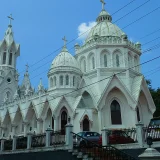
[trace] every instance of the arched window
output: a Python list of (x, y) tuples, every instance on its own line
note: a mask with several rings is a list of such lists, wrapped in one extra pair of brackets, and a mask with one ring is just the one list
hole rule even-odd
[(62, 133), (65, 133), (65, 127), (67, 123), (67, 112), (65, 111), (64, 110), (61, 114), (61, 127)]
[(93, 56), (92, 59), (92, 69), (95, 69), (95, 60)]
[(66, 75), (66, 85), (69, 85), (69, 77), (70, 76)]
[(10, 53), (9, 58), (9, 65), (12, 65), (12, 53)]
[(138, 123), (140, 120), (140, 115), (138, 106), (136, 110), (137, 118)]
[(63, 76), (61, 74), (60, 79), (60, 84), (62, 87), (63, 83)]
[(6, 64), (6, 52), (4, 52), (3, 55), (3, 64)]
[(111, 103), (111, 118), (112, 124), (116, 124), (114, 125), (118, 124), (122, 124), (121, 117), (121, 112), (119, 103), (115, 100)]
[(52, 89), (53, 85), (53, 78), (51, 76), (50, 81), (50, 86)]
[(107, 67), (107, 56), (108, 55), (104, 54), (104, 67)]
[(117, 53), (116, 58), (116, 67), (119, 67), (120, 65), (119, 59), (119, 55)]
[(75, 86), (75, 76), (73, 76), (73, 86)]
[(54, 86), (56, 86), (56, 76), (54, 76)]
[(84, 65), (83, 71), (86, 72), (86, 60), (83, 60), (83, 67)]

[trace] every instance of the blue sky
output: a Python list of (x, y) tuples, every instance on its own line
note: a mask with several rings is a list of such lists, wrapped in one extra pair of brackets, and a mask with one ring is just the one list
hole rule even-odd
[[(6, 0), (1, 2), (0, 19), (0, 39), (2, 40), (8, 25), (8, 20), (7, 16), (12, 13), (14, 19), (13, 24), (13, 28), (15, 41), (21, 45), (21, 54), (17, 61), (17, 68), (20, 74), (19, 80), (22, 81), (26, 63), (30, 65), (29, 71), (32, 84), (36, 89), (41, 77), (46, 88), (48, 85), (47, 73), (55, 56), (61, 51), (54, 51), (62, 47), (63, 44), (62, 37), (67, 36), (68, 42), (74, 39), (76, 40), (67, 45), (70, 53), (74, 55), (74, 51), (73, 47), (76, 42), (82, 44), (82, 38), (77, 39), (79, 33), (78, 29), (81, 29), (80, 32), (85, 31), (86, 28), (95, 21), (101, 9), (101, 5), (100, 0), (71, 0), (67, 1), (65, 0), (61, 1), (57, 0), (29, 0), (25, 1), (19, 0)], [(151, 14), (122, 30), (128, 35), (128, 38), (134, 42), (138, 41), (143, 44), (157, 38), (157, 40), (142, 46), (143, 51), (144, 50), (160, 43), (160, 24), (159, 20), (160, 12), (160, 8)], [(135, 1), (117, 13), (113, 15), (113, 22), (137, 7), (146, 2), (146, 4), (130, 14), (116, 23), (120, 28), (124, 28), (124, 27), (160, 6), (160, 0), (151, 0), (147, 2), (149, 0), (135, 0)], [(160, 59), (158, 59), (142, 66), (142, 71), (147, 79), (151, 79), (153, 88), (160, 87), (160, 83), (158, 79), (160, 74)], [(133, 0), (106, 0), (106, 4), (105, 9), (111, 14)], [(159, 56), (160, 48), (141, 55), (141, 62), (144, 62), (157, 56)], [(159, 31), (149, 36), (141, 38), (147, 35), (159, 29)]]

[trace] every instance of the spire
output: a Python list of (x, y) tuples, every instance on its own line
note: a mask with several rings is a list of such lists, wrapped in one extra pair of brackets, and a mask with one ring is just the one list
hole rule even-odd
[(112, 21), (112, 17), (111, 16), (105, 9), (105, 4), (106, 4), (104, 0), (100, 0), (100, 1), (102, 4), (102, 10), (96, 20), (98, 23), (105, 21), (111, 22)]
[(21, 88), (30, 89), (28, 90), (32, 89), (29, 76), (28, 69), (29, 67), (27, 63), (26, 67), (26, 71), (24, 75), (24, 78), (22, 82)]
[(40, 82), (38, 86), (38, 90), (39, 92), (43, 92), (44, 90), (44, 88), (42, 82), (42, 78), (40, 78)]
[(4, 38), (8, 44), (8, 45), (12, 44), (13, 40), (14, 41), (12, 27), (12, 20), (14, 20), (12, 17), (12, 13), (9, 17), (8, 15), (9, 21), (9, 23), (8, 28), (5, 33), (5, 37)]
[(64, 41), (64, 45), (62, 49), (62, 52), (68, 52), (66, 45), (67, 44), (67, 40), (65, 36), (63, 36), (65, 37), (61, 39)]

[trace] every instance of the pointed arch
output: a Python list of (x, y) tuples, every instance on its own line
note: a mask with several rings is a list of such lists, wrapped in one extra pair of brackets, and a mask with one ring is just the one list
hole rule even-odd
[(122, 55), (123, 55), (120, 49), (115, 49), (117, 50), (113, 51), (113, 67), (124, 67), (123, 60), (124, 62), (123, 57)]
[(90, 131), (90, 127), (93, 122), (93, 120), (91, 116), (86, 109), (81, 117), (79, 123), (80, 121), (80, 126), (82, 131)]
[(88, 65), (90, 70), (91, 70), (95, 69), (96, 65), (95, 60), (95, 55), (92, 51), (91, 54), (90, 52), (87, 58), (87, 61), (89, 65)]
[(9, 137), (11, 135), (12, 129), (11, 123), (11, 119), (8, 109), (7, 110), (5, 116), (2, 122), (2, 126), (6, 127), (5, 128), (5, 132), (4, 130), (3, 135), (5, 137)]
[(69, 115), (68, 116), (68, 111), (64, 105), (60, 112), (60, 121), (61, 129), (62, 133), (65, 133), (65, 127), (67, 123)]
[(20, 108), (21, 107), (18, 107), (14, 118), (12, 122), (15, 126), (16, 124), (15, 133), (17, 135), (18, 135), (22, 133), (23, 131), (23, 126), (22, 128), (23, 124), (23, 119), (22, 114)]
[(47, 113), (46, 111), (45, 121), (44, 119), (45, 123), (44, 125), (45, 129), (46, 129), (50, 127), (53, 127), (52, 129), (54, 129), (54, 123), (52, 116), (53, 115), (52, 112), (51, 108), (48, 108)]
[(101, 67), (110, 67), (111, 63), (111, 59), (110, 52), (109, 51), (105, 49), (106, 50), (102, 50), (102, 52), (100, 54), (100, 63)]
[(86, 57), (84, 56), (82, 56), (79, 61), (80, 63), (80, 67), (82, 71), (82, 72), (86, 72)]
[(113, 100), (110, 106), (111, 114), (111, 121), (113, 125), (118, 125), (122, 124), (121, 113), (121, 109), (120, 104), (116, 101), (118, 100)]
[(83, 121), (83, 131), (90, 131), (90, 124), (89, 119), (87, 115), (85, 115)]
[(90, 94), (88, 93), (90, 92), (84, 91), (82, 95), (82, 98), (79, 104), (78, 108), (93, 108), (94, 107), (94, 103), (92, 98)]

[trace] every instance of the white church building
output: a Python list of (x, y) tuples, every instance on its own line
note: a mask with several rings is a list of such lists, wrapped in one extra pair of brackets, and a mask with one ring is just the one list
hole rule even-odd
[(30, 81), (28, 67), (26, 70), (22, 84), (18, 84), (18, 74), (16, 68), (16, 61), (20, 53), (20, 45), (15, 42), (11, 25), (10, 23), (2, 41), (0, 41), (0, 136), (6, 137), (11, 137), (14, 135), (26, 135), (30, 130), (37, 134), (44, 133), (49, 126), (55, 131), (64, 130), (68, 118), (70, 117), (70, 120), (73, 125), (73, 131), (76, 133), (82, 131), (94, 131), (101, 132), (101, 130), (104, 126), (110, 129), (135, 127), (138, 121), (142, 121), (147, 126), (155, 110), (155, 106), (143, 75), (142, 75), (140, 67), (141, 45), (140, 43), (134, 43), (130, 41), (127, 36), (119, 27), (112, 23), (112, 17), (104, 8), (104, 3), (102, 0), (102, 10), (96, 20), (97, 24), (91, 29), (83, 45), (75, 44), (75, 55), (73, 56), (69, 53), (65, 44), (60, 53), (54, 58), (50, 68), (46, 76), (48, 76), (48, 89), (44, 89), (41, 79), (36, 92), (33, 88)]

